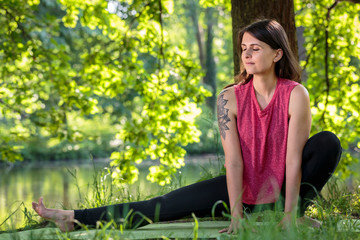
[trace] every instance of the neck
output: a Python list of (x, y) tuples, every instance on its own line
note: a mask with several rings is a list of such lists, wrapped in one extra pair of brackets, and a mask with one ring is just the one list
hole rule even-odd
[(270, 96), (274, 93), (276, 86), (278, 77), (274, 74), (273, 76), (254, 76), (253, 79), (253, 85), (256, 92), (262, 96), (266, 97)]

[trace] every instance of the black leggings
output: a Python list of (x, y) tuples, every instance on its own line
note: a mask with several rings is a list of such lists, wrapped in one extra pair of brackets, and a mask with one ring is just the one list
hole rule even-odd
[[(112, 205), (98, 208), (79, 210), (75, 210), (75, 219), (81, 223), (87, 225), (95, 225), (97, 221), (102, 220), (107, 221), (114, 219), (117, 223), (125, 220), (126, 216), (131, 215), (131, 217), (127, 219), (129, 223), (126, 227), (137, 227), (149, 223), (142, 218), (145, 216), (153, 221), (167, 221), (174, 220), (191, 215), (192, 212), (198, 217), (210, 216), (212, 212), (213, 207), (216, 202), (222, 201), (229, 206), (226, 178), (225, 176), (220, 176), (215, 178), (200, 182), (180, 188), (164, 195), (144, 201)], [(311, 200), (316, 197), (331, 176), (339, 162), (342, 150), (338, 139), (332, 132), (320, 132), (309, 139), (306, 144), (303, 151), (302, 168), (302, 177), (300, 191), (300, 199), (299, 206), (300, 214), (303, 215)], [(256, 209), (273, 208), (276, 204), (252, 205), (248, 205), (244, 204), (244, 210), (250, 212)], [(223, 204), (218, 204), (215, 209), (215, 216), (222, 216), (222, 212), (226, 211)], [(283, 186), (280, 199), (284, 199), (284, 193), (285, 187)], [(285, 203), (282, 201), (280, 205)], [(131, 209), (131, 214), (128, 213)]]

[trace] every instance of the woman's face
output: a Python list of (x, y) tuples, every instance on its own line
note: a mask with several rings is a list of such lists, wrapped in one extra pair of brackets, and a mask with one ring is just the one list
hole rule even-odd
[(273, 74), (275, 70), (275, 63), (282, 58), (282, 50), (280, 49), (276, 50), (272, 49), (269, 45), (264, 42), (260, 41), (249, 33), (245, 32), (243, 36), (241, 46), (242, 50), (241, 59), (242, 57), (242, 62), (248, 74), (258, 75), (262, 75)]

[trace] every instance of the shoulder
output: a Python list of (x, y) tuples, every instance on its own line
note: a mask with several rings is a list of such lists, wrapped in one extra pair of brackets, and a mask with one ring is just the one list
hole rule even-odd
[(310, 103), (309, 94), (307, 90), (303, 85), (299, 84), (295, 86), (291, 92), (289, 106), (289, 112), (291, 116), (293, 114), (291, 113), (299, 112), (297, 113), (306, 112), (310, 112)]
[(245, 93), (243, 92), (246, 92), (252, 84), (248, 83), (244, 84), (235, 84), (229, 87), (224, 88), (219, 94), (218, 96), (226, 97), (227, 99), (232, 100), (236, 102), (237, 97), (239, 97)]
[(290, 99), (297, 100), (304, 100), (309, 99), (309, 94), (307, 90), (303, 85), (299, 84), (297, 84), (293, 89), (291, 92)]
[(224, 89), (219, 93), (217, 103), (217, 108), (223, 108), (225, 107), (231, 111), (229, 112), (231, 112), (235, 113), (237, 108), (237, 103), (235, 89), (236, 89), (236, 85), (229, 87)]
[(224, 89), (219, 93), (218, 98), (218, 99), (223, 97), (227, 99), (234, 98), (236, 98), (235, 93), (235, 85), (228, 87)]
[(290, 97), (290, 101), (291, 99), (298, 100), (302, 100), (309, 98), (309, 95), (307, 89), (300, 83), (288, 79), (284, 79), (280, 78), (280, 84), (282, 89), (289, 93)]

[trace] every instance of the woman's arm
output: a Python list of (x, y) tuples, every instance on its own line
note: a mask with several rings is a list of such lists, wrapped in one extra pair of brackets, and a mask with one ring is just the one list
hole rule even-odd
[(311, 126), (311, 116), (309, 96), (307, 90), (301, 85), (299, 85), (293, 89), (290, 97), (289, 110), (289, 118), (290, 116), (289, 125), (287, 146), (286, 165), (286, 182), (285, 205), (285, 217), (282, 222), (286, 221), (289, 222), (291, 218), (291, 214), (295, 213), (296, 208), (298, 201), (301, 179), (301, 175), (302, 153), (306, 142), (309, 137)]
[(237, 127), (237, 108), (236, 99), (233, 87), (221, 91), (218, 97), (217, 106), (218, 123), (223, 147), (225, 155), (226, 175), (228, 192), (230, 204), (231, 214), (233, 218), (230, 228), (221, 230), (220, 232), (226, 232), (230, 233), (236, 231), (238, 226), (236, 219), (244, 217), (243, 216), (242, 197), (243, 163)]

